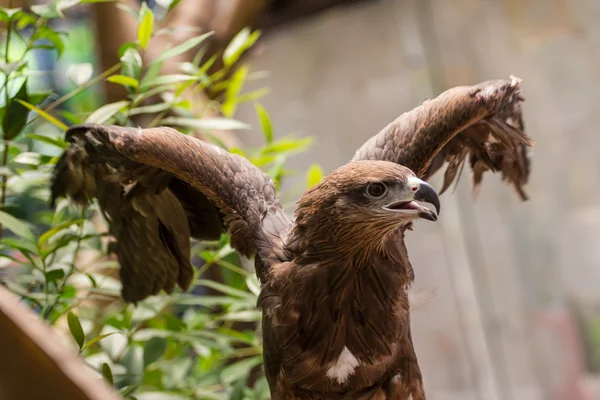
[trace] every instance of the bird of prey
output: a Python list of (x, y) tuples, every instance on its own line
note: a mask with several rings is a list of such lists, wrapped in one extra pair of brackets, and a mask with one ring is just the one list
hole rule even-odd
[[(261, 309), (265, 370), (273, 400), (322, 399), (425, 400), (424, 387), (411, 336), (408, 290), (415, 277), (403, 238), (416, 219), (436, 220), (440, 205), (437, 193), (426, 181), (448, 161), (442, 192), (454, 181), (467, 158), (472, 168), (474, 187), (479, 185), (484, 171), (499, 171), (523, 199), (530, 168), (529, 149), (533, 143), (524, 132), (521, 109), (520, 80), (514, 77), (450, 89), (399, 117), (358, 149), (351, 161), (327, 176), (300, 197), (293, 220), (282, 210), (272, 180), (246, 159), (167, 127), (147, 129), (99, 125), (73, 126), (65, 135), (70, 144), (56, 166), (52, 186), (52, 199), (65, 195), (81, 205), (95, 198), (108, 221), (121, 267), (122, 293), (125, 300), (133, 303), (163, 290), (170, 294), (176, 284), (186, 291), (192, 279), (189, 238), (212, 241), (228, 230), (232, 247), (244, 256), (253, 257), (261, 288), (257, 306)], [(433, 204), (434, 212), (418, 202)]]

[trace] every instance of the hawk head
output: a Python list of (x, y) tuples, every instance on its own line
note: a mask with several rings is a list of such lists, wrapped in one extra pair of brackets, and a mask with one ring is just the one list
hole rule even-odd
[[(418, 178), (413, 171), (403, 166), (390, 162), (382, 161), (356, 161), (348, 164), (334, 171), (304, 194), (300, 200), (296, 212), (296, 228), (300, 230), (299, 234), (304, 237), (306, 245), (320, 243), (320, 250), (329, 246), (337, 248), (341, 245), (355, 249), (359, 249), (370, 246), (380, 246), (383, 241), (391, 235), (411, 227), (413, 221), (417, 219), (436, 221), (440, 208), (439, 198), (435, 190), (427, 183)], [(435, 208), (435, 212), (417, 202), (431, 203)]]

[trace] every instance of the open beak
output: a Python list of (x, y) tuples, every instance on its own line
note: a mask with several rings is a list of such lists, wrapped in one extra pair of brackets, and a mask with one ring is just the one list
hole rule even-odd
[(433, 221), (437, 221), (437, 217), (440, 212), (440, 202), (437, 194), (433, 187), (423, 181), (419, 184), (419, 188), (415, 193), (414, 200), (422, 202), (431, 204), (435, 207), (436, 213), (425, 207), (419, 212), (419, 217)]
[[(412, 213), (416, 213), (418, 217), (432, 221), (437, 221), (440, 210), (440, 202), (436, 191), (427, 183), (417, 178), (413, 178), (413, 181), (409, 184), (411, 185), (413, 194), (412, 199), (393, 203), (385, 207), (388, 210), (399, 212), (407, 211)], [(417, 203), (417, 201), (432, 204), (435, 208), (436, 212), (434, 212), (428, 208)]]

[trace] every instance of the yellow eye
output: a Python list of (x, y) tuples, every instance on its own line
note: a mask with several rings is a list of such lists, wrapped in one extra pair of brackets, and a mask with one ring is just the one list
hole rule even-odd
[(377, 198), (381, 197), (386, 193), (387, 189), (386, 185), (380, 182), (372, 182), (374, 183), (370, 183), (367, 187), (367, 194), (373, 198)]

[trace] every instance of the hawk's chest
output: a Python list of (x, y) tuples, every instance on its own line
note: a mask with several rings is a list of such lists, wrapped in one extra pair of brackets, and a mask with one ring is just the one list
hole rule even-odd
[(305, 266), (295, 273), (289, 284), (281, 290), (278, 304), (271, 310), (273, 327), (287, 380), (291, 380), (301, 387), (308, 385), (315, 390), (317, 386), (324, 390), (348, 390), (371, 385), (387, 371), (398, 350), (398, 346), (405, 334), (408, 321), (407, 283), (402, 268), (389, 261), (376, 260), (360, 268), (350, 265)]

